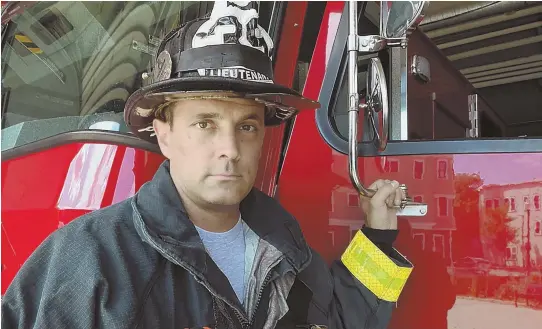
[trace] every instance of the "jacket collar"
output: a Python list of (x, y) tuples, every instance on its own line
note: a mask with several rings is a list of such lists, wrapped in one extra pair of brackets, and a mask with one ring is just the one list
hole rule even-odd
[[(167, 254), (208, 279), (209, 275), (209, 259), (205, 251), (204, 246), (193, 224), (189, 219), (170, 175), (170, 165), (168, 159), (160, 167), (151, 181), (143, 185), (134, 198), (134, 210), (141, 221), (141, 226), (138, 230), (144, 240), (148, 240), (160, 252), (167, 252)], [(276, 200), (253, 188), (247, 197), (241, 202), (240, 209), (241, 215), (246, 224), (261, 238), (266, 240), (284, 254), (294, 269), (299, 272), (308, 264), (311, 258), (311, 252), (302, 234), (299, 224)], [(145, 234), (140, 233), (143, 228)]]

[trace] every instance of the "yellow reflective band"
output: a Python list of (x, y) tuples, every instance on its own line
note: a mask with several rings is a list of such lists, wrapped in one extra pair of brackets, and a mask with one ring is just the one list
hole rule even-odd
[(396, 302), (406, 282), (412, 271), (413, 267), (402, 267), (397, 265), (375, 245), (359, 230), (341, 258), (342, 262), (355, 278), (356, 278), (366, 287), (380, 299), (391, 302)]

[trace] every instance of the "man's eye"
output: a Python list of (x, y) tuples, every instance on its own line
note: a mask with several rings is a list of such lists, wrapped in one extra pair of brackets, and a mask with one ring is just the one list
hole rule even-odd
[(241, 129), (247, 131), (252, 132), (256, 131), (256, 127), (252, 125), (245, 125), (241, 126)]
[(198, 122), (197, 125), (199, 128), (204, 129), (208, 128), (209, 124), (208, 122)]

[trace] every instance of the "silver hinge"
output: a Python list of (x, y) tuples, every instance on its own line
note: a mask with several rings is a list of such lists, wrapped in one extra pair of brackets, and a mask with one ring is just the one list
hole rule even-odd
[(479, 123), (478, 100), (478, 94), (468, 95), (469, 118), (470, 124), (471, 124), (471, 128), (467, 130), (466, 138), (478, 138), (479, 136)]

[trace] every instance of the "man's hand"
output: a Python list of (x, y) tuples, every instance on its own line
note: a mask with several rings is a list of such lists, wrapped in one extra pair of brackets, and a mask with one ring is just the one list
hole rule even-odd
[(370, 189), (376, 190), (375, 194), (371, 199), (362, 197), (362, 208), (366, 215), (366, 226), (374, 229), (387, 230), (397, 230), (397, 214), (398, 209), (396, 207), (400, 206), (404, 194), (397, 181), (383, 180), (378, 180), (369, 186)]

